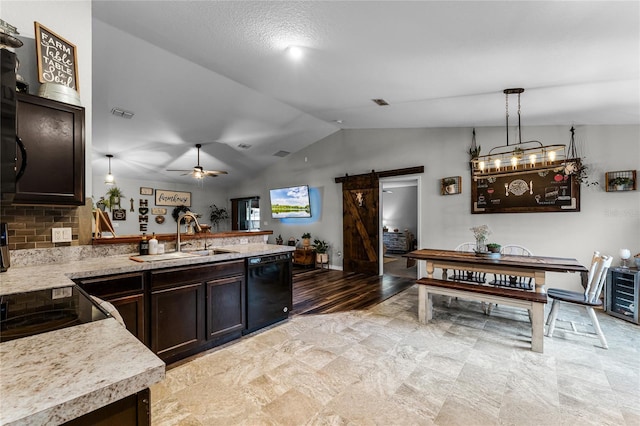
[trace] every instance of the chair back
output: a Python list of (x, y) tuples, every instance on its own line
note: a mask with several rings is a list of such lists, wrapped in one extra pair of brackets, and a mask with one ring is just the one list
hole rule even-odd
[(593, 256), (588, 278), (587, 285), (584, 292), (585, 302), (594, 303), (599, 299), (605, 283), (606, 282), (607, 272), (612, 263), (613, 257), (611, 256), (600, 256), (599, 252), (595, 251)]
[(460, 244), (454, 249), (455, 251), (466, 252), (474, 252), (476, 247), (476, 242), (467, 242)]
[(500, 253), (506, 255), (515, 255), (532, 256), (533, 254), (530, 250), (520, 245), (510, 244), (502, 246)]

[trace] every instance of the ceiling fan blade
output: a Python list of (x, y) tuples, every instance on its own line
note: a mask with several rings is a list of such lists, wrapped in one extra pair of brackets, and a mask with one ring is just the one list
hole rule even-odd
[(228, 174), (228, 172), (226, 171), (207, 170), (206, 170), (202, 173), (208, 176), (216, 176), (224, 174)]
[(193, 170), (177, 169), (166, 169), (166, 171), (181, 172), (190, 172)]

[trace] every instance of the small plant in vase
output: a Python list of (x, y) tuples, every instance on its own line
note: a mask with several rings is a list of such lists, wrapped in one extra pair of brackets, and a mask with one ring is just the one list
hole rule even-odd
[(450, 194), (454, 194), (456, 191), (455, 184), (456, 186), (456, 180), (452, 178), (446, 178), (442, 180), (443, 184), (443, 185), (445, 193)]
[(616, 190), (624, 190), (625, 187), (630, 186), (633, 184), (633, 180), (631, 178), (627, 177), (616, 177), (609, 182), (610, 185), (616, 188)]
[(310, 246), (311, 234), (309, 233), (303, 233), (302, 237), (302, 244), (303, 248), (307, 248)]
[(211, 207), (210, 220), (212, 225), (215, 226), (216, 231), (219, 231), (219, 227), (220, 223), (228, 219), (229, 217), (228, 211), (224, 208), (219, 208), (214, 204), (208, 207)]
[(104, 203), (107, 208), (111, 211), (116, 207), (121, 208), (120, 203), (121, 203), (121, 199), (125, 196), (122, 190), (115, 185), (108, 190), (104, 199)]
[(486, 245), (488, 251), (492, 253), (499, 253), (501, 249), (501, 245), (496, 243), (490, 243)]
[(314, 248), (316, 252), (316, 263), (323, 264), (328, 263), (328, 253), (329, 246), (327, 242), (319, 239), (314, 239)]

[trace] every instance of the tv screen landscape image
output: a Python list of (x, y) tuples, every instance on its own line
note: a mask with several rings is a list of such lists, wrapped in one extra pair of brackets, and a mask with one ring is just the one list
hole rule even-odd
[(272, 218), (276, 219), (287, 218), (307, 218), (311, 217), (310, 201), (309, 194), (309, 189), (307, 185), (296, 186), (276, 189), (270, 189), (270, 195)]

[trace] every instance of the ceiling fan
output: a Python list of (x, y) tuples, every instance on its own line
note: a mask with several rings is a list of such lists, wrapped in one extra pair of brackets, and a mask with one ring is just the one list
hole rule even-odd
[(200, 144), (196, 144), (197, 152), (197, 165), (191, 170), (183, 170), (169, 169), (166, 171), (170, 171), (187, 172), (181, 175), (190, 175), (197, 179), (202, 179), (208, 176), (211, 177), (216, 177), (222, 174), (228, 174), (228, 171), (209, 170), (205, 170), (200, 164), (200, 148), (203, 146)]

